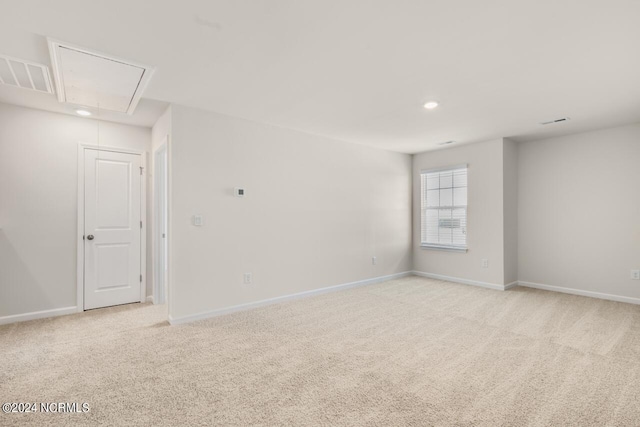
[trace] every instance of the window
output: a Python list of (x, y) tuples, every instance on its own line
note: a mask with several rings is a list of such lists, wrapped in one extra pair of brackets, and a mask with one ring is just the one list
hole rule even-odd
[(422, 171), (421, 176), (421, 246), (432, 248), (466, 251), (467, 247), (466, 239), (467, 235), (467, 165), (462, 165), (443, 169)]

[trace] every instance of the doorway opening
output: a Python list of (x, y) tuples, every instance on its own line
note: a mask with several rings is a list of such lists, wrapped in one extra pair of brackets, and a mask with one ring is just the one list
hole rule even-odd
[(167, 138), (166, 136), (163, 143), (154, 154), (154, 190), (155, 210), (154, 249), (154, 263), (155, 267), (154, 272), (155, 277), (154, 284), (154, 304), (165, 304), (167, 296), (168, 277), (167, 273), (168, 269), (168, 178), (168, 149)]

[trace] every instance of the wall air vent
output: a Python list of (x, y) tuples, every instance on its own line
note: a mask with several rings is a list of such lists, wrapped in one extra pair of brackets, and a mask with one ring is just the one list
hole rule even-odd
[(21, 88), (33, 90), (44, 93), (53, 94), (53, 86), (48, 68), (44, 65), (2, 55), (0, 55), (0, 84), (4, 84)]
[(151, 67), (98, 52), (54, 40), (48, 39), (54, 78), (57, 90), (58, 98), (60, 102), (131, 114), (133, 113), (154, 71)]
[(547, 125), (557, 123), (565, 122), (571, 119), (568, 117), (563, 117), (565, 118), (561, 118), (543, 122), (539, 123), (542, 125)]

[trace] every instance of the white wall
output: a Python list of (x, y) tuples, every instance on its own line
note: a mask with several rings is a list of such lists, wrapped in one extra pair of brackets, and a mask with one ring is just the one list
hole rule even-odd
[[(411, 157), (175, 105), (161, 117), (153, 130), (104, 122), (99, 123), (101, 145), (146, 150), (156, 149), (167, 134), (171, 134), (170, 277), (170, 314), (174, 319), (260, 300), (411, 270), (494, 284), (507, 284), (514, 280), (640, 299), (640, 282), (629, 279), (629, 269), (640, 269), (640, 124), (518, 144), (502, 139), (419, 154)], [(0, 317), (76, 306), (77, 143), (96, 143), (98, 121), (0, 104)], [(421, 249), (420, 244), (420, 170), (464, 163), (469, 163), (468, 253), (460, 253)], [(191, 226), (191, 215), (204, 214), (205, 227)], [(234, 186), (245, 186), (248, 195), (242, 199), (232, 196)], [(242, 284), (243, 272), (253, 273), (253, 285)], [(151, 278), (152, 263), (149, 249), (147, 279)], [(489, 259), (489, 269), (481, 268), (481, 259)], [(372, 265), (371, 257), (378, 257), (378, 265)], [(148, 224), (153, 214), (149, 203)], [(149, 227), (148, 248), (152, 247)], [(152, 181), (152, 161), (148, 177)]]
[[(171, 166), (170, 261), (169, 310), (172, 319), (251, 302), (411, 270), (411, 156), (374, 149), (180, 106), (172, 105)], [(204, 227), (194, 227), (191, 223), (192, 214), (203, 214), (205, 223)], [(234, 197), (233, 188), (242, 185), (248, 194), (243, 198)], [(243, 272), (253, 273), (253, 285), (243, 285)], [(378, 256), (378, 265), (372, 265), (371, 256)]]
[(519, 279), (523, 281), (628, 297), (640, 298), (640, 281), (630, 280), (630, 269), (640, 269), (640, 124), (519, 144), (519, 243)]
[[(499, 139), (486, 142), (466, 145), (417, 154), (413, 158), (413, 256), (414, 270), (421, 272), (498, 285), (504, 285), (504, 268), (503, 173), (503, 139)], [(468, 186), (467, 253), (421, 248), (420, 225), (421, 217), (420, 176), (421, 170), (464, 164), (468, 164)], [(482, 268), (482, 259), (489, 259), (489, 268)]]
[[(77, 151), (79, 142), (97, 144), (97, 121), (3, 104), (0, 105), (0, 317), (76, 306)], [(150, 129), (102, 122), (100, 126), (100, 145), (146, 150), (150, 149)]]
[(154, 125), (151, 130), (151, 136), (152, 152), (154, 152), (164, 143), (165, 139), (170, 135), (171, 131), (171, 105), (165, 111), (158, 119)]

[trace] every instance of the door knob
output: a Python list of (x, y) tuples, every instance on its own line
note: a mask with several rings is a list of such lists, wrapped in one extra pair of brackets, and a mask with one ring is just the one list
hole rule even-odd
[(87, 240), (92, 240), (94, 239), (94, 235), (88, 235), (87, 238)]

